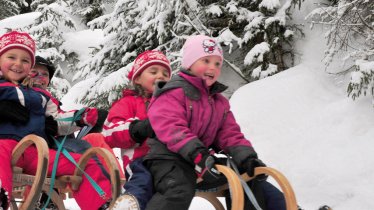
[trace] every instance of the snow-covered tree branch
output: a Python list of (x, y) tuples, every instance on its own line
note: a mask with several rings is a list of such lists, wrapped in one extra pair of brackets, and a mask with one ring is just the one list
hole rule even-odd
[(331, 6), (321, 7), (311, 12), (307, 17), (311, 22), (311, 24), (322, 24), (328, 27), (328, 31), (325, 36), (327, 40), (327, 49), (325, 53), (325, 60), (326, 65), (330, 64), (333, 58), (338, 53), (344, 53), (344, 62), (350, 62), (354, 67), (351, 73), (351, 80), (347, 89), (349, 95), (354, 99), (362, 94), (366, 95), (368, 92), (374, 96), (374, 60), (374, 12), (374, 5), (372, 1), (362, 0), (343, 0), (339, 1), (335, 1)]

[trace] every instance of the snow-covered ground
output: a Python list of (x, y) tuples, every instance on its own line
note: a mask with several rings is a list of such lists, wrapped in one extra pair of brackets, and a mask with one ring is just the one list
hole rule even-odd
[[(339, 76), (326, 73), (325, 68), (321, 61), (323, 57), (324, 44), (323, 31), (317, 28), (310, 32), (306, 26), (306, 38), (298, 43), (297, 48), (301, 55), (300, 64), (286, 71), (265, 79), (243, 86), (235, 92), (230, 100), (233, 111), (246, 136), (251, 140), (261, 159), (268, 165), (281, 171), (289, 180), (295, 191), (298, 204), (306, 210), (313, 210), (324, 204), (328, 204), (335, 210), (374, 210), (374, 151), (374, 117), (374, 111), (370, 97), (359, 98), (354, 101), (347, 97), (346, 89), (349, 76)], [(213, 209), (210, 205), (201, 199), (194, 199), (189, 210)], [(72, 199), (65, 202), (69, 210), (78, 210), (79, 208)], [(0, 21), (0, 34), (4, 33), (4, 28), (13, 23), (6, 19), (9, 22)], [(330, 67), (329, 72), (337, 72), (341, 67), (337, 64)], [(88, 35), (86, 31), (81, 39), (86, 40)], [(64, 98), (67, 102), (72, 100)], [(79, 41), (79, 36), (74, 38)], [(304, 3), (309, 7), (312, 5)]]

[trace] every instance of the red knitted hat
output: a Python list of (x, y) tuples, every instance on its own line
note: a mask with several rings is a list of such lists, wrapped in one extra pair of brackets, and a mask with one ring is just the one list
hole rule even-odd
[(12, 31), (5, 34), (0, 37), (0, 56), (8, 50), (16, 48), (25, 50), (30, 54), (32, 61), (32, 66), (34, 66), (35, 62), (35, 48), (36, 48), (34, 40), (32, 39), (28, 33), (20, 32), (16, 31)]
[(163, 66), (168, 70), (169, 74), (170, 77), (171, 75), (171, 69), (170, 62), (167, 58), (161, 51), (155, 50), (148, 50), (138, 55), (134, 62), (134, 64), (131, 70), (127, 76), (129, 80), (134, 81), (136, 78), (138, 76), (147, 68), (152, 65), (159, 65)]

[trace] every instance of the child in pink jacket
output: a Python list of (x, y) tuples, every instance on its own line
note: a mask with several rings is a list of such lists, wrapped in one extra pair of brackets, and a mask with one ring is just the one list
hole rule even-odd
[[(236, 164), (240, 167), (241, 171), (253, 176), (255, 167), (265, 166), (258, 157), (250, 141), (245, 138), (230, 109), (229, 101), (220, 93), (228, 88), (217, 81), (220, 75), (223, 61), (223, 55), (221, 47), (213, 38), (201, 35), (196, 35), (188, 38), (183, 47), (182, 58), (182, 65), (183, 69), (168, 82), (156, 90), (153, 98), (149, 106), (148, 116), (157, 138), (146, 141), (150, 147), (150, 151), (145, 158), (145, 162), (154, 178), (155, 193), (147, 206), (147, 210), (163, 210), (170, 209), (187, 210), (195, 194), (196, 180), (200, 176), (207, 185), (219, 181), (220, 175), (215, 166), (216, 158), (210, 153), (209, 149), (214, 148), (218, 151), (222, 150), (231, 157)], [(270, 204), (267, 209), (281, 210), (285, 208), (284, 198), (278, 190), (264, 181), (266, 190), (272, 188), (267, 195), (271, 195), (268, 200)], [(249, 209), (247, 203), (245, 209)], [(273, 209), (270, 205), (276, 205)]]

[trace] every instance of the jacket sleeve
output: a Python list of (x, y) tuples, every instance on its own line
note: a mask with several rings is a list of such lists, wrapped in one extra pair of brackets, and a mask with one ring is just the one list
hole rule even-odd
[(255, 154), (257, 155), (254, 150), (250, 141), (246, 139), (244, 135), (241, 131), (240, 127), (236, 121), (234, 116), (230, 109), (230, 106), (227, 100), (225, 98), (226, 106), (225, 104), (226, 110), (225, 115), (223, 120), (222, 125), (219, 130), (216, 137), (217, 141), (215, 143), (217, 147), (222, 149), (228, 154), (233, 157), (234, 161), (238, 164), (249, 157), (250, 155)]
[(58, 128), (58, 135), (68, 135), (73, 133), (81, 129), (81, 127), (77, 126), (75, 122), (59, 120), (59, 119), (72, 118), (73, 118), (77, 110), (66, 111), (62, 110), (60, 106), (60, 102), (55, 98), (48, 92), (44, 90), (38, 89), (34, 89), (37, 91), (42, 93), (42, 97), (44, 94), (48, 98), (46, 102), (46, 112), (45, 114), (48, 118), (48, 116), (52, 116), (57, 122)]
[(113, 148), (115, 147), (125, 149), (133, 147), (136, 143), (131, 139), (129, 131), (129, 127), (130, 123), (136, 119), (135, 114), (135, 110), (132, 110), (133, 108), (130, 101), (124, 98), (119, 101), (113, 104), (110, 110), (109, 110), (107, 118), (104, 123), (103, 128), (102, 134), (104, 135), (106, 143)]
[(192, 149), (191, 150), (195, 149), (193, 145), (203, 146), (203, 145), (195, 134), (192, 133), (188, 125), (187, 107), (186, 102), (186, 97), (182, 88), (177, 88), (165, 92), (156, 98), (153, 98), (149, 107), (148, 114), (149, 119), (157, 137), (161, 142), (165, 144), (170, 151), (181, 154), (183, 157), (188, 160), (187, 154), (190, 154), (192, 151), (187, 152), (183, 150), (183, 155), (180, 150), (186, 146)]

